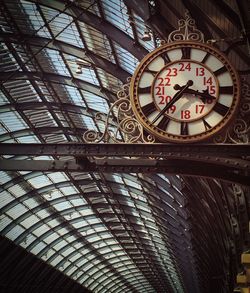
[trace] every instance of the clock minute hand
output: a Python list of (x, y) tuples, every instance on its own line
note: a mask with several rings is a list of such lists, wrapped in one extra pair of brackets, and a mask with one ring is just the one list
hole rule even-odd
[(168, 103), (165, 106), (160, 112), (153, 120), (152, 123), (155, 123), (162, 115), (163, 114), (178, 100), (180, 99), (182, 95), (188, 88), (188, 87), (193, 85), (193, 81), (191, 80), (189, 80), (186, 84), (186, 85), (182, 87), (180, 88), (178, 84), (174, 86), (174, 89), (180, 89), (173, 97), (173, 99)]

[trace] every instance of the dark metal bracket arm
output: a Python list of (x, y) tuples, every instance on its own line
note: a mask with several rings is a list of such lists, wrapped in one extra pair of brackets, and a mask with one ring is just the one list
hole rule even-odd
[[(4, 144), (0, 144), (0, 154), (5, 155), (15, 155), (15, 159), (6, 159), (0, 160), (0, 170), (13, 171), (19, 170), (26, 171), (47, 171), (51, 172), (56, 171), (108, 172), (129, 173), (161, 173), (176, 174), (202, 177), (215, 178), (250, 186), (250, 149), (249, 145), (243, 144), (232, 145), (228, 144), (219, 145), (201, 144), (186, 145), (168, 144), (11, 144), (8, 143)], [(43, 155), (72, 156), (72, 160), (68, 161), (60, 160), (19, 160), (17, 156), (39, 156)]]
[(131, 144), (126, 143), (118, 144), (91, 143), (85, 144), (66, 143), (58, 144), (22, 144), (2, 143), (0, 146), (0, 155), (31, 155), (35, 156), (44, 155), (73, 156), (97, 156), (114, 157), (112, 156), (121, 157), (127, 156), (134, 157), (161, 157), (184, 156), (188, 157), (191, 156), (202, 156), (205, 162), (209, 156), (214, 156), (218, 158), (224, 157), (250, 158), (250, 145), (246, 144), (239, 144), (235, 145), (231, 144), (194, 144), (190, 145), (180, 144), (160, 144), (162, 143), (146, 144), (141, 143)]

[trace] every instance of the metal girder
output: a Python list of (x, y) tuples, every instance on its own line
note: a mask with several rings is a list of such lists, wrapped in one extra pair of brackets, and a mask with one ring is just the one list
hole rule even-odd
[[(148, 144), (139, 143), (135, 144), (129, 144), (125, 143), (117, 144), (81, 143), (83, 144), (78, 143), (46, 144), (18, 144), (6, 143), (4, 144), (0, 144), (0, 154), (5, 155), (54, 155), (65, 156), (69, 155), (76, 156), (89, 156), (112, 157), (175, 157), (185, 157), (196, 156), (202, 160), (207, 161), (211, 155), (220, 162), (220, 158), (246, 157), (250, 157), (250, 146), (246, 144), (239, 144), (235, 145), (229, 144), (194, 144), (190, 145), (184, 144), (166, 144), (162, 143)], [(250, 164), (250, 162), (246, 160), (246, 166)]]
[(99, 172), (131, 173), (159, 173), (178, 174), (194, 176), (216, 178), (245, 185), (250, 186), (249, 178), (250, 174), (250, 162), (244, 170), (243, 170), (234, 166), (229, 166), (217, 165), (206, 162), (199, 162), (192, 160), (187, 160), (169, 159), (165, 160), (151, 159), (111, 159), (105, 162), (98, 162), (98, 160), (91, 162), (87, 159), (78, 159), (77, 163), (70, 161), (64, 161), (56, 160), (52, 161), (36, 160), (4, 160), (0, 160), (0, 169), (7, 171), (15, 171), (19, 170), (26, 171), (66, 171)]
[[(118, 44), (140, 60), (149, 52), (138, 43), (135, 43), (135, 41), (125, 33), (113, 25), (109, 22), (105, 20), (85, 9), (80, 9), (82, 8), (76, 6), (72, 1), (69, 6), (69, 2), (65, 0), (58, 1), (58, 0), (32, 0), (30, 1), (38, 4), (49, 7), (71, 16), (76, 20), (81, 21), (93, 27), (99, 31), (106, 35), (111, 39), (118, 43)], [(66, 5), (68, 7), (65, 9)]]
[(49, 82), (62, 84), (78, 88), (92, 93), (107, 99), (107, 96), (111, 96), (111, 97), (113, 101), (117, 100), (117, 98), (115, 94), (107, 89), (102, 88), (102, 89), (95, 85), (77, 78), (72, 78), (68, 76), (65, 76), (57, 74), (44, 72), (45, 73), (39, 72), (29, 72), (10, 71), (6, 72), (1, 72), (0, 77), (0, 81), (13, 80), (41, 80), (45, 82)]
[(0, 32), (0, 42), (7, 42), (20, 44), (25, 39), (25, 45), (33, 46), (50, 48), (76, 57), (82, 59), (86, 56), (88, 61), (91, 60), (90, 64), (91, 63), (100, 68), (119, 79), (124, 83), (127, 82), (127, 78), (132, 75), (118, 65), (115, 64), (100, 56), (89, 50), (85, 50), (81, 48), (75, 46), (62, 41), (49, 39), (49, 38), (35, 36), (24, 34), (18, 35), (7, 33)]

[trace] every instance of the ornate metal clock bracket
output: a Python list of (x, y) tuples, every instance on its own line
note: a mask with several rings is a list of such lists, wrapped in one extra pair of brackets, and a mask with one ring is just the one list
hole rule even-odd
[(151, 135), (147, 135), (144, 131), (142, 126), (136, 119), (132, 110), (129, 94), (130, 77), (128, 83), (123, 85), (121, 90), (117, 92), (118, 100), (111, 106), (107, 115), (101, 113), (97, 113), (95, 117), (95, 122), (98, 124), (103, 123), (105, 128), (103, 134), (100, 135), (97, 131), (93, 130), (89, 130), (85, 132), (83, 137), (86, 143), (97, 143), (101, 142), (108, 143), (153, 143), (156, 139)]
[(226, 143), (237, 144), (249, 144), (250, 138), (250, 86), (247, 82), (245, 78), (241, 78), (241, 102), (239, 110), (237, 117), (229, 128), (222, 134), (218, 135), (214, 137), (213, 142), (216, 144)]
[(171, 32), (168, 37), (168, 43), (179, 41), (183, 41), (187, 40), (199, 42), (203, 42), (204, 44), (204, 35), (201, 31), (197, 29), (195, 24), (195, 20), (191, 18), (189, 13), (186, 9), (185, 14), (185, 19), (182, 19), (178, 20), (178, 24), (179, 28), (178, 29)]

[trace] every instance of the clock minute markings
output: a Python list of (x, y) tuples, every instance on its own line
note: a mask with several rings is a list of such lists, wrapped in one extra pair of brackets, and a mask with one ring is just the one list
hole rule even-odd
[(164, 61), (164, 63), (165, 65), (171, 62), (171, 61), (167, 53), (168, 52), (165, 52), (160, 55), (161, 57)]
[(181, 60), (182, 59), (190, 59), (191, 53), (191, 48), (189, 47), (183, 47), (181, 48), (182, 54)]
[(149, 87), (138, 87), (138, 94), (146, 94), (151, 92), (151, 86), (147, 86)]
[(219, 89), (219, 94), (233, 94), (233, 86), (220, 86)]
[(163, 116), (163, 117), (157, 126), (159, 128), (164, 131), (166, 130), (167, 126), (170, 121), (170, 118), (166, 116)]
[(217, 102), (213, 108), (214, 111), (223, 116), (225, 116), (229, 109), (230, 108), (222, 104)]
[(181, 122), (181, 135), (188, 135), (189, 134), (188, 129), (188, 123), (186, 122)]
[(202, 121), (204, 125), (206, 131), (212, 128), (211, 127), (211, 126), (203, 117)]
[(226, 72), (227, 70), (228, 69), (224, 66), (220, 68), (213, 72), (215, 76), (217, 76)]
[(145, 116), (147, 117), (154, 112), (158, 110), (157, 109), (154, 102), (150, 102), (152, 103), (147, 104), (142, 107), (141, 108), (142, 111)]
[(151, 70), (148, 68), (147, 68), (143, 71), (151, 74), (154, 76), (158, 73), (158, 72), (159, 71)]
[(210, 55), (208, 52), (204, 57), (202, 61), (200, 62), (204, 64), (205, 64), (208, 59)]

